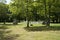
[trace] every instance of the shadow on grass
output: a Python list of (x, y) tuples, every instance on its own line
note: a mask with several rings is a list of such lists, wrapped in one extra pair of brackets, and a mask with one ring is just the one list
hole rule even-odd
[(11, 26), (22, 25), (24, 24), (0, 24), (1, 25)]
[(25, 27), (23, 28), (27, 31), (59, 31), (60, 30), (60, 26), (51, 26), (48, 28), (45, 26), (37, 26), (33, 27)]
[(19, 34), (11, 34), (13, 35), (9, 35), (4, 38), (4, 40), (13, 40), (17, 39), (18, 36), (19, 38)]
[(0, 25), (0, 40), (13, 40), (17, 38), (18, 36), (18, 34), (8, 35), (12, 30), (8, 30), (10, 29), (5, 25)]

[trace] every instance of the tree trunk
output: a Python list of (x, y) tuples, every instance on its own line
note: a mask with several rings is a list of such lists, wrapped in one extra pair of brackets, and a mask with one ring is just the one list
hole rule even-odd
[(27, 20), (27, 27), (29, 27), (29, 20)]
[(50, 18), (51, 8), (51, 4), (49, 4), (49, 8), (48, 12), (49, 10), (47, 17), (48, 17), (47, 24), (47, 28), (51, 27), (50, 26)]
[(48, 18), (47, 23), (46, 27), (47, 26), (48, 29), (50, 26), (50, 18)]
[(4, 24), (6, 24), (6, 20), (4, 20)]
[[(46, 4), (46, 0), (44, 0), (45, 4), (44, 2), (45, 6), (45, 18), (47, 18), (47, 13)], [(46, 21), (46, 20), (45, 19), (45, 21)]]
[(4, 23), (5, 25), (5, 22)]
[(54, 20), (52, 20), (53, 22), (54, 24)]

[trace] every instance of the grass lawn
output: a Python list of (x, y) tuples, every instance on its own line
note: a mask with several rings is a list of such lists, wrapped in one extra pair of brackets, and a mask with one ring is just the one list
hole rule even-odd
[[(11, 24), (11, 25), (10, 24), (6, 24), (6, 25), (0, 25), (0, 40), (60, 40), (60, 24), (51, 24), (51, 26), (54, 26), (52, 27), (53, 28), (53, 30), (44, 30), (45, 28), (47, 29), (46, 27), (44, 27), (44, 25), (41, 24), (33, 24), (34, 27), (26, 28), (26, 23), (20, 23), (19, 25), (13, 25)], [(44, 27), (44, 28), (42, 28), (43, 30), (42, 31), (40, 27)], [(57, 27), (54, 29), (54, 27)], [(56, 28), (58, 28), (57, 30)], [(55, 29), (56, 29), (56, 30)]]

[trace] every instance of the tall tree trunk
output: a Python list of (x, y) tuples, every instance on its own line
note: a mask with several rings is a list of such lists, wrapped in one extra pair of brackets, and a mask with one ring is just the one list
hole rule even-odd
[(29, 27), (29, 20), (27, 20), (27, 27)]
[(53, 22), (54, 24), (54, 20), (52, 20)]
[(50, 26), (50, 8), (49, 10), (49, 15), (48, 13), (49, 17), (48, 15), (47, 25), (47, 28), (51, 27)]
[(4, 24), (6, 24), (6, 20), (4, 20)]
[(27, 2), (27, 7), (26, 5), (27, 9), (27, 13), (26, 11), (27, 19), (27, 27), (29, 27), (29, 17), (28, 6), (29, 0), (25, 1)]
[(50, 18), (48, 18), (47, 23), (46, 27), (47, 26), (48, 29), (50, 26)]
[(47, 11), (46, 4), (46, 0), (44, 0), (45, 10), (45, 20), (46, 24), (45, 22), (47, 28), (48, 25), (47, 20)]
[(49, 10), (47, 17), (48, 17), (47, 24), (47, 28), (51, 27), (50, 26), (50, 18), (51, 8), (51, 4), (49, 4), (49, 8), (48, 12)]
[(5, 25), (5, 22), (4, 23)]

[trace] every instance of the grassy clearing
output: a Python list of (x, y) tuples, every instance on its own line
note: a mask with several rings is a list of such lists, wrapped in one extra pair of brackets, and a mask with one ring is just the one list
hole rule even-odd
[[(42, 30), (42, 31), (39, 28), (38, 26), (45, 26), (41, 24), (33, 24), (33, 26), (35, 26), (33, 27), (33, 30), (29, 28), (28, 30), (26, 30), (27, 28), (25, 29), (26, 26), (26, 23), (19, 23), (19, 25), (12, 25), (12, 24), (10, 25), (10, 24), (8, 25), (6, 24), (6, 25), (0, 25), (1, 28), (0, 30), (0, 37), (1, 39), (0, 40), (60, 40), (60, 30), (46, 30), (46, 31)], [(55, 27), (56, 26), (56, 27), (60, 27), (60, 24), (51, 24), (51, 26)], [(3, 28), (3, 27), (6, 27), (6, 28)], [(4, 31), (1, 31), (1, 29)], [(37, 30), (34, 30), (34, 29), (37, 29)], [(28, 30), (31, 30), (31, 31), (28, 31)], [(34, 28), (34, 27), (36, 27)], [(32, 27), (31, 27), (32, 28)], [(38, 27), (38, 28), (37, 28)], [(34, 31), (33, 31), (34, 30)], [(4, 36), (3, 36), (4, 35)]]

